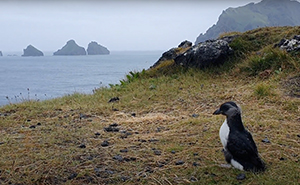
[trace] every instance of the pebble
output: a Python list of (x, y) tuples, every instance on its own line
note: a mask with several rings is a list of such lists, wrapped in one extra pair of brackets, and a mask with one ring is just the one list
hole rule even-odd
[(100, 136), (101, 134), (98, 132), (95, 133), (96, 136)]
[(198, 118), (199, 116), (199, 114), (192, 114), (193, 119), (194, 118)]
[(127, 153), (128, 151), (128, 149), (121, 149), (120, 152), (123, 153)]
[(86, 148), (86, 145), (85, 144), (81, 144), (80, 143), (79, 148)]
[(109, 103), (115, 102), (120, 100), (119, 97), (115, 97), (111, 98), (108, 102)]
[(238, 180), (244, 180), (246, 177), (246, 175), (242, 173), (240, 174), (238, 174), (236, 178)]
[(121, 155), (117, 155), (113, 157), (113, 159), (121, 162), (122, 160), (123, 162), (123, 157)]
[(107, 132), (119, 132), (119, 128), (108, 126), (110, 127), (106, 127), (103, 129)]
[(196, 177), (192, 176), (190, 179), (191, 182), (197, 182), (198, 181)]
[(102, 142), (101, 145), (102, 147), (106, 147), (109, 146), (109, 142), (106, 140)]
[(266, 138), (261, 141), (264, 143), (271, 143), (268, 138)]
[(162, 152), (159, 150), (154, 150), (154, 154), (157, 155), (161, 155)]
[(185, 162), (181, 160), (178, 161), (174, 164), (179, 165), (183, 165)]
[(68, 178), (68, 180), (71, 180), (77, 177), (78, 174), (76, 173), (72, 173)]

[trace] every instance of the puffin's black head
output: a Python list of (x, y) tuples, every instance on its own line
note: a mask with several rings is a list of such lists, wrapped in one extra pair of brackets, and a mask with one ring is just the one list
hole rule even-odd
[(241, 111), (241, 110), (239, 106), (234, 102), (230, 101), (230, 102), (223, 103), (218, 110), (217, 110), (212, 114), (216, 115), (221, 114), (228, 116), (231, 116), (236, 114), (239, 113), (240, 115)]

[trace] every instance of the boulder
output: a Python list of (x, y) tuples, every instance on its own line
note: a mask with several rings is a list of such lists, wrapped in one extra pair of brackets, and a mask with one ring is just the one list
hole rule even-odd
[(110, 54), (110, 52), (106, 47), (102, 46), (96, 42), (94, 41), (93, 41), (88, 44), (87, 53), (89, 55), (103, 55)]
[(223, 64), (225, 60), (229, 55), (233, 54), (233, 51), (229, 44), (233, 39), (238, 36), (229, 36), (220, 39), (214, 40), (208, 40), (193, 46), (191, 42), (187, 41), (182, 42), (177, 48), (173, 48), (166, 52), (161, 55), (160, 59), (151, 67), (155, 67), (167, 60), (174, 60), (175, 64), (183, 66), (188, 67), (204, 68), (210, 66), (214, 66)]
[(42, 52), (34, 47), (35, 46), (29, 45), (28, 45), (26, 49), (23, 49), (23, 55), (21, 56), (44, 56), (43, 52)]
[(86, 52), (84, 47), (78, 46), (74, 40), (69, 40), (66, 44), (66, 45), (61, 48), (63, 49), (60, 49), (57, 51), (52, 54), (54, 55), (86, 55)]
[(275, 47), (279, 47), (280, 49), (285, 50), (288, 52), (297, 51), (295, 52), (300, 51), (300, 35), (296, 35), (292, 38), (294, 39), (282, 39), (279, 43), (275, 45)]
[(233, 51), (226, 40), (220, 39), (216, 39), (218, 40), (208, 40), (202, 43), (195, 45), (185, 52), (174, 59), (175, 63), (182, 66), (189, 67), (204, 68), (210, 66), (214, 66), (223, 64), (226, 58), (233, 53)]
[(0, 56), (3, 56), (2, 51), (0, 51)]
[(179, 47), (175, 48), (172, 48), (169, 50), (163, 53), (161, 57), (160, 56), (159, 60), (150, 68), (158, 66), (160, 64), (164, 61), (169, 60), (173, 60), (178, 56), (183, 53), (179, 51), (181, 51), (181, 50), (185, 51), (185, 50), (190, 48), (192, 46), (192, 42), (186, 40), (182, 42), (177, 46)]

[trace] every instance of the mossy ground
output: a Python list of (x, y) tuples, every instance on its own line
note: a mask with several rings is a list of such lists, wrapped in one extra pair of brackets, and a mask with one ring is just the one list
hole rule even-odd
[[(240, 51), (240, 55), (233, 58), (225, 65), (215, 69), (198, 70), (177, 68), (173, 74), (168, 70), (156, 70), (160, 73), (154, 76), (150, 71), (131, 79), (130, 82), (96, 90), (93, 95), (76, 94), (42, 102), (28, 101), (18, 104), (12, 104), (0, 108), (0, 129), (0, 184), (300, 184), (300, 99), (295, 96), (289, 96), (288, 89), (284, 85), (287, 80), (299, 74), (299, 58), (280, 51), (289, 58), (280, 67), (280, 71), (272, 65), (266, 67), (272, 71), (266, 76), (255, 75), (250, 70), (252, 58), (257, 51)], [(224, 120), (224, 116), (217, 116), (211, 115), (221, 104), (228, 100), (235, 101), (242, 106), (243, 113), (242, 117), (246, 127), (252, 134), (261, 156), (267, 164), (267, 170), (263, 173), (242, 172), (236, 169), (222, 167), (225, 161), (221, 151), (222, 147), (218, 136), (219, 128)], [(277, 37), (279, 28), (266, 28), (270, 38)], [(116, 122), (119, 132), (108, 132), (103, 129)], [(261, 47), (258, 51), (270, 51), (264, 48), (279, 41), (275, 39), (273, 42)], [(245, 173), (246, 179), (240, 181), (236, 178), (239, 173)], [(119, 101), (108, 103), (111, 97), (119, 97)], [(100, 145), (105, 141), (109, 142), (108, 146)], [(270, 143), (261, 142), (267, 137)], [(285, 32), (289, 32), (287, 28), (282, 28)], [(263, 72), (265, 68), (257, 68)], [(249, 38), (252, 33), (247, 33)]]

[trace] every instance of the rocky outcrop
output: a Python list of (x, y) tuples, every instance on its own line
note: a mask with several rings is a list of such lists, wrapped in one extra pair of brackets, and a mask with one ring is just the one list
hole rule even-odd
[(285, 50), (288, 52), (297, 51), (299, 52), (300, 50), (300, 35), (296, 35), (292, 38), (294, 39), (287, 40), (289, 39), (282, 39), (279, 43), (275, 45), (275, 47), (279, 47), (280, 49)]
[(92, 41), (92, 42), (88, 44), (87, 53), (89, 55), (103, 55), (110, 54), (110, 51), (105, 47), (101, 45), (94, 41)]
[(23, 55), (22, 55), (23, 57), (28, 56), (44, 56), (43, 52), (37, 49), (33, 46), (32, 45), (28, 45), (26, 49), (23, 49)]
[[(164, 53), (157, 63), (155, 63), (153, 67), (157, 66), (161, 63), (167, 60), (174, 60), (176, 65), (180, 65), (186, 67), (194, 67), (202, 69), (210, 66), (214, 66), (223, 64), (226, 59), (229, 55), (233, 54), (233, 49), (229, 46), (229, 42), (236, 37), (227, 37), (221, 39), (213, 40), (209, 40), (205, 42), (192, 46), (189, 41), (184, 41), (189, 44), (182, 43), (178, 46), (186, 46), (186, 50), (184, 50), (180, 47), (176, 48), (172, 48), (172, 49)], [(177, 52), (182, 51), (184, 52)]]
[(2, 51), (0, 51), (0, 56), (3, 56)]
[(172, 48), (169, 50), (163, 53), (161, 57), (159, 59), (151, 68), (156, 67), (163, 62), (167, 60), (173, 60), (181, 54), (191, 47), (192, 47), (192, 42), (186, 40), (182, 42), (181, 42), (178, 46), (177, 48)]
[(197, 44), (188, 50), (184, 53), (175, 58), (175, 60), (174, 60), (176, 64), (188, 67), (204, 68), (210, 66), (214, 66), (223, 64), (225, 60), (229, 55), (233, 53), (233, 51), (229, 45), (227, 41), (220, 39), (216, 40), (209, 40), (205, 42)]
[(241, 7), (233, 8), (229, 8), (223, 12), (219, 17), (218, 22), (207, 30), (204, 34), (201, 33), (196, 40), (195, 44), (211, 39), (215, 39), (219, 37), (219, 35), (225, 32), (232, 32), (234, 31), (243, 32), (257, 28), (261, 27), (282, 26), (295, 26), (300, 25), (300, 10), (300, 4), (298, 1), (290, 0), (263, 0), (258, 3), (251, 3)]
[(86, 55), (86, 52), (84, 47), (78, 46), (74, 40), (69, 40), (66, 44), (66, 45), (61, 48), (63, 49), (60, 49), (57, 51), (52, 54), (54, 55)]

